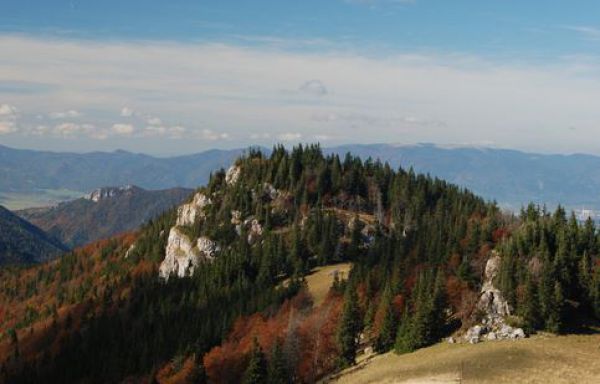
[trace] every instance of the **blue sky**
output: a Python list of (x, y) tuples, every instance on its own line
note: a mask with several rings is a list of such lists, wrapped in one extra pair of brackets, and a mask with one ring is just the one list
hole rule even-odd
[(598, 133), (600, 88), (600, 3), (593, 1), (335, 0), (325, 1), (20, 1), (4, 0), (0, 22), (0, 143), (22, 147), (62, 150), (126, 149), (162, 154), (186, 153), (214, 147), (230, 147), (278, 142), (319, 141), (326, 145), (356, 142), (426, 142), (507, 147), (548, 152), (587, 152), (600, 154), (600, 145), (588, 139)]

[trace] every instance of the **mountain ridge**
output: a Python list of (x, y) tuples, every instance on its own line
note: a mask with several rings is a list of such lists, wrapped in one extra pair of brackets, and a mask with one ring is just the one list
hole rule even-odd
[(182, 203), (193, 191), (192, 189), (174, 188), (163, 190), (146, 190), (136, 186), (130, 185), (123, 187), (104, 187), (96, 190), (84, 197), (67, 202), (63, 202), (53, 207), (28, 209), (16, 211), (18, 215), (38, 226), (54, 237), (59, 239), (66, 245), (70, 247), (77, 247), (93, 241), (136, 229), (149, 220)]
[[(541, 154), (510, 149), (500, 149), (488, 147), (458, 146), (446, 147), (434, 144), (423, 143), (419, 144), (351, 144), (325, 148), (323, 152), (344, 155), (349, 151), (365, 159), (369, 157), (389, 162), (392, 167), (414, 168), (415, 172), (431, 174), (472, 190), (487, 199), (495, 200), (503, 207), (515, 211), (532, 201), (538, 204), (554, 207), (560, 204), (573, 209), (586, 208), (600, 210), (600, 194), (595, 193), (600, 187), (600, 157), (589, 154)], [(11, 149), (0, 145), (0, 158), (4, 165), (0, 168), (0, 203), (2, 203), (2, 192), (21, 193), (43, 189), (64, 188), (85, 193), (102, 186), (134, 184), (146, 189), (164, 189), (174, 187), (194, 188), (205, 183), (211, 172), (228, 167), (237, 156), (247, 151), (243, 149), (220, 150), (214, 149), (194, 154), (163, 158), (120, 150), (109, 152), (94, 152), (83, 154)]]

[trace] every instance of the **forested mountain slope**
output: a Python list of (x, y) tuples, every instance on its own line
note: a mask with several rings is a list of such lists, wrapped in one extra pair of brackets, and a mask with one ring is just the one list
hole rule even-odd
[(18, 211), (16, 213), (44, 230), (52, 236), (60, 240), (69, 247), (81, 246), (90, 242), (109, 237), (119, 233), (136, 229), (146, 222), (173, 207), (180, 204), (191, 194), (192, 189), (176, 188), (165, 190), (147, 190), (134, 186), (108, 187), (98, 189), (86, 197), (62, 203), (54, 207), (36, 208)]
[(0, 205), (0, 265), (13, 264), (28, 264), (50, 260), (66, 250), (66, 246), (56, 239), (49, 236), (42, 230), (34, 225), (22, 219), (5, 208)]
[[(598, 261), (598, 235), (591, 221), (582, 226), (559, 210), (551, 215), (532, 206), (519, 218), (503, 215), (496, 206), (452, 184), (352, 156), (324, 155), (318, 146), (306, 146), (289, 151), (277, 146), (268, 156), (251, 150), (226, 172), (220, 171), (185, 204), (152, 221), (137, 233), (88, 246), (51, 263), (28, 269), (4, 271), (0, 281), (0, 343), (1, 379), (5, 382), (168, 382), (263, 383), (312, 382), (352, 364), (364, 348), (402, 353), (426, 346), (481, 321), (478, 305), (484, 267), (495, 249), (501, 260), (498, 282), (509, 301), (514, 321), (532, 332), (543, 328), (557, 333), (572, 328), (582, 316), (591, 320), (600, 316), (600, 267)], [(314, 267), (348, 261), (354, 265), (349, 275), (335, 278), (328, 296), (315, 306), (303, 279)]]

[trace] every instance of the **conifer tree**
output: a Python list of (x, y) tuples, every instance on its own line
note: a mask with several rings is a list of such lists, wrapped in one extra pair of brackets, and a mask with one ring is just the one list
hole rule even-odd
[(375, 343), (375, 349), (379, 352), (385, 352), (391, 349), (395, 342), (397, 329), (397, 320), (393, 310), (392, 301), (392, 293), (390, 287), (387, 285), (381, 300), (380, 309), (384, 314), (383, 322)]
[(268, 366), (268, 384), (284, 384), (291, 383), (291, 379), (289, 374), (287, 370), (287, 365), (283, 351), (282, 343), (278, 340), (275, 344), (272, 350)]
[(356, 353), (358, 337), (362, 327), (361, 317), (356, 290), (353, 284), (348, 284), (346, 290), (344, 297), (344, 304), (338, 329), (336, 337), (340, 352), (339, 363), (340, 367), (346, 367), (355, 364)]
[(256, 336), (253, 341), (253, 347), (251, 352), (250, 357), (249, 363), (244, 375), (243, 384), (263, 384), (267, 383), (267, 364), (265, 356)]

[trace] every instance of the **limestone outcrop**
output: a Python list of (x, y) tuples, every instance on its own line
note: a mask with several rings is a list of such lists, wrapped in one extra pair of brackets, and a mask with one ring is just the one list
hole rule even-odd
[(476, 343), (486, 340), (519, 339), (526, 337), (524, 331), (520, 328), (516, 328), (511, 326), (506, 323), (506, 318), (511, 315), (511, 308), (500, 290), (494, 285), (494, 281), (499, 271), (501, 260), (500, 256), (494, 251), (486, 263), (484, 279), (479, 299), (476, 307), (477, 311), (484, 314), (480, 324), (475, 325), (468, 329), (464, 336), (465, 341), (472, 343)]
[(193, 198), (192, 202), (185, 204), (181, 205), (178, 209), (177, 216), (176, 225), (179, 226), (193, 225), (198, 217), (205, 217), (204, 208), (210, 204), (211, 204), (211, 199), (202, 193), (198, 192)]
[(226, 171), (225, 180), (228, 185), (231, 185), (236, 184), (241, 174), (241, 168), (238, 166), (233, 165)]
[(165, 252), (165, 258), (159, 268), (159, 277), (166, 280), (171, 276), (183, 277), (193, 275), (194, 271), (201, 262), (213, 259), (220, 249), (218, 245), (213, 241), (206, 237), (201, 237), (197, 239), (196, 244), (185, 234), (177, 227), (171, 227)]

